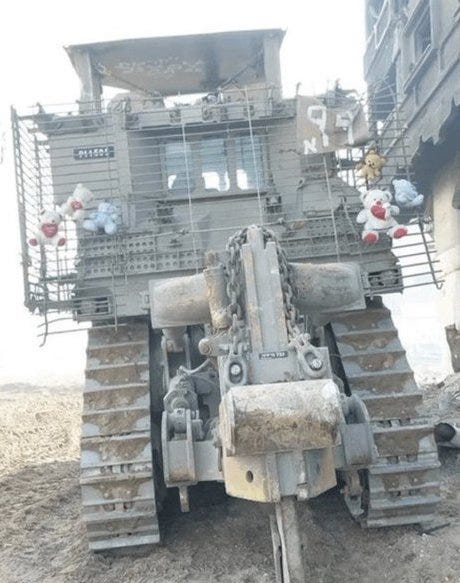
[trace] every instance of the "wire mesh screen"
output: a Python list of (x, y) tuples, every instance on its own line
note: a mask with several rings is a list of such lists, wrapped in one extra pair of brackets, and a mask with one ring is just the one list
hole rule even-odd
[[(368, 142), (308, 152), (299, 146), (298, 132), (299, 116), (296, 99), (274, 99), (272, 89), (260, 88), (201, 97), (188, 104), (143, 98), (127, 93), (116, 97), (100, 111), (86, 112), (60, 107), (46, 108), (22, 116), (12, 113), (26, 302), (29, 309), (45, 314), (65, 312), (80, 320), (114, 320), (143, 313), (148, 279), (198, 271), (203, 267), (206, 252), (212, 250), (224, 257), (226, 241), (234, 232), (250, 224), (262, 224), (274, 230), (292, 261), (359, 261), (370, 279), (369, 293), (400, 291), (403, 286), (441, 284), (428, 223), (413, 209), (401, 218), (410, 223), (408, 235), (395, 244), (383, 233), (375, 246), (364, 245), (356, 218), (361, 208), (360, 193), (369, 188), (388, 188), (395, 175), (411, 179), (404, 143), (403, 125), (384, 91), (373, 95), (367, 107), (371, 133)], [(79, 183), (92, 192), (92, 198), (85, 206), (82, 221), (64, 217), (59, 227), (64, 244), (30, 245), (43, 223), (41, 210), (60, 210)], [(372, 184), (357, 173), (356, 166), (372, 147), (386, 157), (386, 165)], [(326, 137), (322, 125), (328, 112), (318, 120), (312, 119)], [(336, 126), (343, 119), (333, 113)], [(110, 221), (110, 230), (100, 218)]]

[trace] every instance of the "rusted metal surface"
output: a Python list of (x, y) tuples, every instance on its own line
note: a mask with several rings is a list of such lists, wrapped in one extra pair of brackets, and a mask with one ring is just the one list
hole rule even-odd
[(389, 312), (377, 298), (365, 311), (338, 315), (331, 323), (349, 389), (362, 398), (369, 411), (378, 457), (367, 472), (368, 492), (362, 501), (364, 514), (359, 518), (365, 526), (374, 527), (427, 522), (434, 518), (439, 497), (438, 457), (433, 435), (433, 427), (418, 419), (417, 409), (422, 400), (422, 395), (415, 382)]
[(147, 322), (138, 321), (114, 327), (93, 327), (89, 332), (87, 353), (88, 357), (84, 403), (81, 448), (81, 479), (84, 520), (86, 524), (90, 548), (98, 550), (147, 545), (159, 542), (153, 474), (150, 418), (149, 355), (149, 334)]
[(338, 427), (343, 418), (338, 389), (330, 379), (311, 381), (304, 381), (234, 387), (223, 397), (220, 409), (221, 436), (224, 447), (230, 455), (249, 455), (283, 451), (317, 449), (334, 446), (338, 441)]

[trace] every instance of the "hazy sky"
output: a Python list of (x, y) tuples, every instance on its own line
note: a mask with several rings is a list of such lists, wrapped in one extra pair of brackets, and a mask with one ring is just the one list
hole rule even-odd
[(357, 85), (361, 79), (364, 32), (363, 0), (305, 0), (298, 2), (287, 0), (276, 3), (234, 0), (222, 3), (206, 0), (164, 2), (160, 3), (137, 0), (122, 2), (101, 0), (57, 1), (42, 0), (38, 1), (7, 0), (7, 8), (3, 8), (4, 17), (0, 26), (0, 43), (2, 63), (2, 105), (8, 106), (11, 100), (16, 104), (33, 104), (38, 100), (45, 103), (73, 101), (77, 95), (78, 84), (62, 45), (116, 39), (259, 28), (283, 28), (288, 30), (282, 52), (285, 87), (292, 89), (299, 80), (309, 92), (312, 86), (321, 90), (326, 82), (341, 76), (345, 85)]
[(39, 349), (35, 331), (40, 319), (31, 317), (22, 306), (23, 297), (17, 228), (17, 217), (8, 107), (12, 104), (22, 108), (37, 103), (70, 103), (78, 98), (79, 84), (62, 45), (126, 38), (173, 35), (256, 28), (282, 28), (287, 30), (282, 50), (283, 83), (286, 94), (292, 94), (297, 82), (302, 82), (302, 93), (309, 94), (320, 91), (339, 77), (344, 87), (363, 88), (362, 73), (362, 56), (364, 48), (364, 0), (305, 0), (298, 2), (287, 0), (276, 3), (240, 1), (222, 2), (197, 0), (160, 3), (142, 0), (119, 2), (102, 0), (50, 1), (7, 0), (3, 7), (0, 25), (0, 136), (4, 133), (5, 160), (0, 167), (0, 190), (4, 203), (6, 221), (0, 231), (0, 320), (2, 327), (0, 334), (0, 383), (7, 381), (65, 382), (81, 380), (84, 366), (84, 334), (78, 333), (51, 337), (44, 348)]

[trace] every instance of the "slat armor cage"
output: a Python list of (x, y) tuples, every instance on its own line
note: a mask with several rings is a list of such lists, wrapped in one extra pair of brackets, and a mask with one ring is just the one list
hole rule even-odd
[[(357, 261), (368, 276), (368, 293), (390, 293), (414, 286), (443, 283), (435, 257), (429, 219), (413, 209), (402, 212), (399, 221), (409, 225), (409, 235), (395, 242), (382, 233), (376, 246), (364, 245), (356, 216), (362, 207), (359, 195), (367, 188), (389, 189), (393, 177), (412, 178), (405, 154), (403, 124), (393, 96), (383, 86), (371, 91), (368, 103), (337, 88), (317, 98), (337, 126), (344, 103), (359, 105), (367, 118), (369, 138), (357, 144), (316, 152), (298, 147), (299, 96), (283, 100), (272, 85), (243, 88), (233, 87), (184, 102), (184, 98), (164, 99), (158, 95), (119, 94), (109, 101), (73, 106), (38, 107), (24, 115), (12, 110), (12, 118), (26, 307), (45, 316), (48, 322), (70, 316), (79, 321), (115, 321), (121, 317), (145, 314), (148, 279), (195, 272), (203, 267), (206, 252), (213, 250), (223, 259), (227, 239), (236, 231), (252, 223), (273, 229), (291, 261)], [(68, 219), (62, 223), (66, 244), (61, 247), (28, 245), (38, 226), (40, 209), (53, 209), (63, 204), (79, 182), (85, 185), (95, 196), (86, 212), (88, 218), (104, 200), (114, 205), (119, 218), (116, 234), (92, 233)], [(392, 149), (380, 179), (369, 187), (356, 171), (357, 163), (372, 146), (382, 154)]]

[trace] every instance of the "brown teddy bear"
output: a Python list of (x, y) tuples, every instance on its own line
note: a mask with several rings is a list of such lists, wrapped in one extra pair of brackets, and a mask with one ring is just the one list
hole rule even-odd
[(363, 161), (360, 162), (356, 167), (359, 175), (366, 179), (366, 181), (372, 181), (380, 178), (382, 174), (381, 170), (387, 162), (387, 158), (381, 155), (374, 149), (370, 149), (366, 154)]

